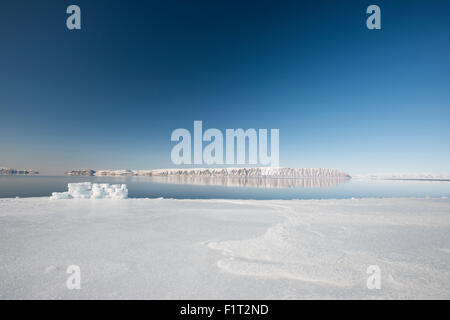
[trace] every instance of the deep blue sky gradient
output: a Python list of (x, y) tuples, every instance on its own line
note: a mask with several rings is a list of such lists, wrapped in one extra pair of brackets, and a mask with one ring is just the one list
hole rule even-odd
[[(280, 165), (294, 167), (329, 167), (343, 170), (352, 174), (370, 172), (450, 172), (450, 1), (221, 1), (107, 1), (103, 0), (39, 1), (2, 1), (0, 16), (0, 166), (36, 168), (44, 172), (55, 173), (74, 168), (112, 169), (117, 168), (144, 169), (172, 167), (170, 133), (177, 128), (193, 129), (193, 120), (203, 120), (204, 128), (280, 128)], [(82, 12), (82, 31), (68, 31), (65, 25), (66, 7), (71, 4), (80, 5)], [(382, 14), (382, 30), (371, 31), (366, 28), (366, 7), (371, 4), (379, 4)]]

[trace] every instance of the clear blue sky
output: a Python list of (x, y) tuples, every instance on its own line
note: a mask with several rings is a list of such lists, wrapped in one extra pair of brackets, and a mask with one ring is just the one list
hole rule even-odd
[[(0, 166), (37, 168), (43, 172), (56, 173), (75, 168), (111, 169), (116, 168), (144, 169), (172, 167), (170, 133), (178, 127), (192, 130), (193, 120), (203, 120), (204, 128), (280, 128), (280, 165), (294, 167), (331, 167), (351, 173), (380, 172), (450, 172), (450, 1), (239, 1), (235, 0), (125, 1), (82, 0), (28, 1), (16, 0), (1, 3), (0, 17)], [(66, 27), (66, 7), (71, 4), (80, 5), (82, 12), (82, 31), (69, 31)], [(382, 30), (371, 31), (366, 28), (366, 9), (371, 3), (381, 6)]]

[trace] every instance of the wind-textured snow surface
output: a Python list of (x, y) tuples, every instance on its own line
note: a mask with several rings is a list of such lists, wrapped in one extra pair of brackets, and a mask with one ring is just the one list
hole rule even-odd
[[(94, 200), (79, 199), (52, 201), (47, 198), (28, 198), (24, 199), (0, 199), (0, 299), (7, 299), (93, 299), (98, 298), (207, 299), (391, 299), (450, 298), (450, 199), (356, 199), (334, 200), (182, 200), (160, 199)], [(81, 290), (66, 289), (67, 269), (72, 264), (81, 268)], [(381, 269), (381, 289), (368, 290), (366, 269), (374, 264)]]

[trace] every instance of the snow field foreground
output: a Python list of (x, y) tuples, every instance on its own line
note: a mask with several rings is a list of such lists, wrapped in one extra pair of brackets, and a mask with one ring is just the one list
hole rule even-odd
[[(376, 199), (255, 201), (251, 200), (183, 200), (161, 199), (93, 200), (79, 199), (52, 201), (47, 198), (29, 198), (25, 199), (0, 199), (0, 299), (96, 299), (139, 298), (162, 299), (309, 299), (313, 298), (342, 299), (388, 299), (450, 298), (450, 199)], [(81, 290), (69, 290), (65, 284), (69, 276), (66, 272), (69, 265), (79, 266), (81, 273)], [(379, 266), (381, 288), (371, 290), (367, 288), (368, 266)]]

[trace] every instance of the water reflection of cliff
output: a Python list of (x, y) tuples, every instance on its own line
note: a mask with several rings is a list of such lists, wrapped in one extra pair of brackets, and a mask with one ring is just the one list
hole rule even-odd
[(166, 176), (164, 177), (153, 177), (152, 180), (159, 183), (176, 184), (186, 184), (208, 186), (244, 187), (265, 188), (321, 188), (334, 187), (342, 183), (346, 183), (351, 179), (341, 178), (311, 178), (299, 179), (287, 178), (241, 177), (211, 177), (189, 176)]

